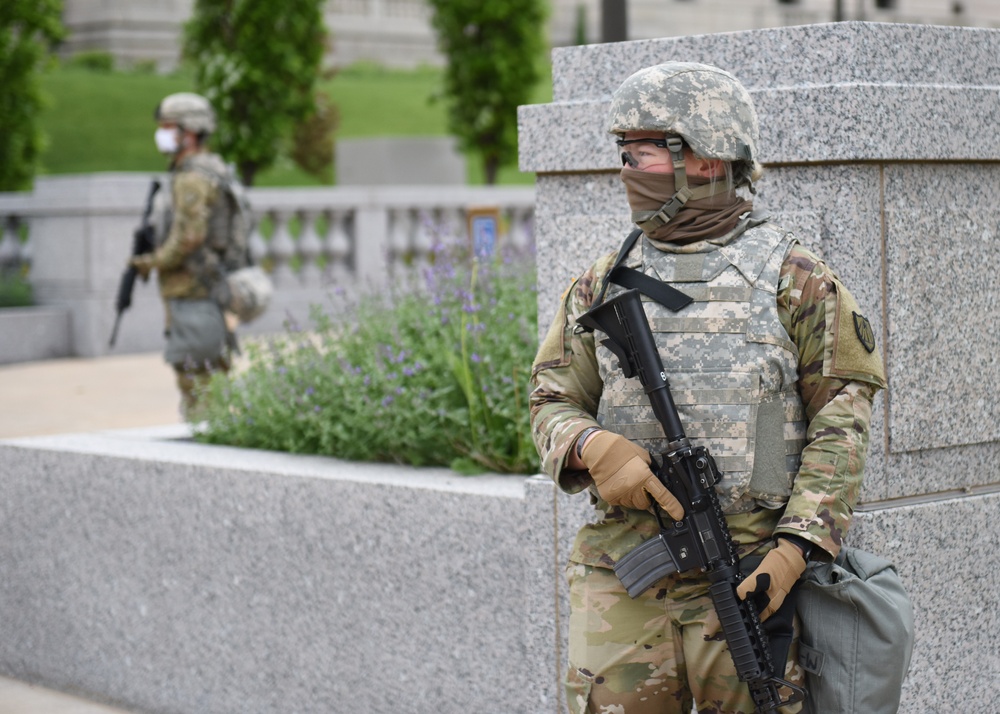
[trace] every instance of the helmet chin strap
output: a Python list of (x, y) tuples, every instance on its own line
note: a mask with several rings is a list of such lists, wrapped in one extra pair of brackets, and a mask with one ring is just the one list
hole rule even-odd
[(688, 186), (684, 153), (684, 140), (680, 137), (667, 135), (666, 140), (667, 148), (671, 155), (675, 182), (675, 194), (656, 211), (634, 215), (636, 225), (648, 234), (665, 225), (680, 211), (689, 200), (711, 197), (731, 190), (731, 184), (728, 178), (693, 188)]

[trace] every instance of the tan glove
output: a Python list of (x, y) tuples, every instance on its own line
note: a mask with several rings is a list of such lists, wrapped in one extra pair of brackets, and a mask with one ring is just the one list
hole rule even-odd
[(587, 440), (581, 453), (581, 459), (588, 469), (601, 497), (609, 503), (639, 510), (648, 510), (651, 505), (649, 496), (653, 497), (674, 520), (681, 520), (684, 514), (683, 507), (664, 485), (659, 481), (649, 468), (652, 459), (647, 451), (627, 438), (610, 431), (599, 431)]
[(787, 539), (779, 538), (777, 547), (768, 552), (757, 568), (742, 582), (738, 586), (736, 591), (739, 598), (745, 600), (750, 595), (766, 594), (767, 603), (760, 612), (761, 621), (765, 620), (778, 610), (789, 592), (806, 568), (806, 563), (799, 548)]
[(144, 279), (148, 278), (149, 273), (155, 266), (155, 255), (151, 253), (144, 254), (132, 257), (129, 262), (130, 266), (135, 268), (141, 277)]

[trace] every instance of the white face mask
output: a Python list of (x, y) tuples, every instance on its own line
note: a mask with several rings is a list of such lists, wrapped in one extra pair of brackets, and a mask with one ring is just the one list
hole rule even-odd
[(177, 129), (163, 128), (158, 128), (154, 135), (154, 140), (159, 153), (171, 155), (176, 153), (179, 147), (177, 133)]

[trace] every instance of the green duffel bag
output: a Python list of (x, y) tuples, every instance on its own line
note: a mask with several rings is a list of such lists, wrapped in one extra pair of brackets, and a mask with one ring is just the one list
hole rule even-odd
[(799, 588), (797, 609), (801, 622), (799, 661), (806, 671), (807, 697), (803, 711), (812, 714), (895, 714), (899, 708), (902, 685), (909, 667), (914, 641), (913, 609), (910, 600), (892, 563), (881, 557), (854, 548), (844, 547), (834, 563), (810, 563)]
[(227, 330), (220, 307), (214, 300), (208, 299), (197, 300), (179, 299), (169, 299), (168, 304), (170, 315), (170, 325), (167, 335), (167, 343), (164, 357), (166, 362), (176, 365), (186, 365), (192, 367), (199, 367), (220, 357), (227, 349)]

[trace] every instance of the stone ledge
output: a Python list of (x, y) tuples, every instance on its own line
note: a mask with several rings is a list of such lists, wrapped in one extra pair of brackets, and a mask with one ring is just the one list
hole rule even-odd
[(69, 308), (49, 307), (26, 307), (22, 308), (0, 308), (0, 365), (63, 357), (71, 355), (71, 312)]
[[(300, 711), (396, 712), (405, 700), (414, 712), (494, 711), (556, 714), (562, 710), (560, 679), (565, 668), (567, 605), (563, 569), (575, 530), (593, 514), (586, 497), (562, 494), (547, 477), (459, 476), (445, 469), (420, 469), (197, 444), (184, 426), (0, 440), (0, 544), (0, 606), (7, 622), (0, 644), (0, 673), (129, 708), (167, 714)], [(1000, 625), (1000, 580), (991, 546), (1000, 538), (995, 518), (1000, 493), (983, 493), (858, 512), (849, 542), (894, 560), (915, 604), (918, 640), (901, 712), (934, 711), (944, 699), (957, 711), (987, 711), (992, 704), (990, 688), (968, 687), (970, 670), (987, 681), (1000, 677), (1000, 659), (989, 639)]]
[(466, 712), (487, 710), (499, 700), (509, 712), (537, 712), (538, 668), (532, 667), (524, 623), (524, 478), (493, 475), (465, 478), (443, 469), (415, 469), (202, 445), (186, 441), (183, 427), (0, 441), (2, 471), (0, 601), (7, 623), (0, 647), (0, 672), (18, 678), (148, 712), (399, 711), (399, 701), (416, 702), (414, 711)]

